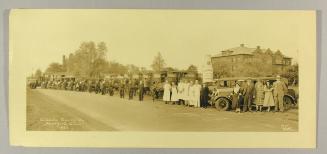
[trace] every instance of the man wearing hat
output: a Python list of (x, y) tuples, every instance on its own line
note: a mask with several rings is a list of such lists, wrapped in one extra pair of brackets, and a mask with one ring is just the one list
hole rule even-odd
[(283, 98), (285, 94), (288, 90), (284, 82), (280, 80), (282, 79), (281, 78), (278, 74), (276, 82), (275, 81), (273, 85), (274, 89), (273, 92), (275, 104), (275, 111), (278, 111), (283, 112), (284, 110), (284, 106), (283, 102), (284, 104)]
[(243, 112), (246, 112), (248, 109), (251, 113), (252, 105), (251, 107), (254, 95), (254, 85), (251, 79), (252, 78), (248, 78), (244, 88), (243, 95), (244, 97)]

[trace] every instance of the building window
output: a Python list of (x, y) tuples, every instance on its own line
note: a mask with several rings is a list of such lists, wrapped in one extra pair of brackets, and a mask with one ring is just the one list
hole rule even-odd
[(232, 71), (235, 71), (236, 70), (236, 66), (232, 65)]

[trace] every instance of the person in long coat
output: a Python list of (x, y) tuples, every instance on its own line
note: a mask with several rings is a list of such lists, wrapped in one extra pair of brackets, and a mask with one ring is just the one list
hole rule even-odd
[(232, 92), (232, 107), (233, 111), (235, 108), (235, 112), (240, 112), (240, 102), (239, 104), (240, 100), (239, 102), (240, 88), (241, 88), (238, 82), (236, 82)]
[(144, 84), (145, 83), (141, 80), (138, 87), (139, 91), (139, 101), (143, 101), (145, 89)]
[(171, 87), (167, 79), (163, 87), (164, 89), (163, 102), (164, 100), (167, 105), (169, 101), (170, 103), (170, 97)]
[(177, 87), (175, 83), (176, 82), (172, 82), (171, 91), (171, 98), (172, 104), (176, 104), (177, 103), (179, 99), (178, 96)]
[(99, 81), (97, 81), (96, 84), (96, 89), (95, 87), (96, 91), (96, 94), (101, 92), (101, 90), (100, 86), (101, 82)]
[(103, 92), (102, 93), (103, 95), (108, 93), (108, 88), (109, 84), (107, 80), (105, 80), (103, 86)]
[(193, 81), (190, 81), (189, 89), (188, 96), (187, 96), (189, 101), (188, 105), (190, 106), (194, 106), (195, 104), (194, 97), (195, 89)]
[(283, 112), (284, 110), (284, 101), (283, 99), (285, 94), (288, 90), (285, 83), (284, 82), (280, 80), (280, 76), (277, 76), (277, 80), (278, 81), (274, 82), (273, 86), (274, 88), (273, 92), (275, 103), (275, 110), (278, 111)]
[(201, 86), (198, 82), (198, 80), (196, 80), (194, 85), (193, 86), (193, 103), (194, 107), (200, 107), (200, 98), (201, 90)]
[(130, 80), (128, 84), (128, 90), (129, 96), (129, 100), (132, 100), (134, 95), (134, 93), (133, 84), (131, 80)]
[(210, 92), (208, 87), (207, 84), (203, 84), (203, 86), (201, 92), (201, 99), (200, 106), (204, 108), (207, 108), (209, 99), (209, 94)]
[(273, 96), (273, 87), (271, 86), (269, 81), (267, 81), (264, 87), (264, 98), (263, 107), (267, 107), (268, 108), (267, 111), (269, 112), (271, 107), (275, 105), (275, 104)]
[(252, 105), (251, 107), (252, 103), (254, 94), (254, 85), (251, 79), (248, 79), (246, 84), (245, 85), (243, 92), (244, 100), (243, 108), (243, 112), (246, 112), (248, 109), (251, 113), (252, 111), (251, 109)]
[(100, 92), (103, 96), (104, 92), (103, 94), (104, 88), (104, 82), (105, 81), (101, 80), (99, 82), (100, 87), (99, 85), (99, 94)]
[(124, 98), (125, 96), (125, 82), (121, 81), (119, 88), (120, 98)]
[(183, 104), (184, 104), (184, 80), (181, 80), (178, 84), (177, 89), (179, 102)]
[(190, 84), (193, 84), (188, 81), (187, 80), (184, 84), (184, 88), (182, 89), (184, 89), (183, 94), (184, 105), (189, 106), (190, 104), (190, 99), (189, 95), (190, 93), (190, 89), (192, 85)]
[(255, 98), (256, 110), (261, 112), (262, 110), (263, 103), (264, 99), (264, 85), (263, 85), (261, 80), (258, 80), (256, 84), (255, 85)]

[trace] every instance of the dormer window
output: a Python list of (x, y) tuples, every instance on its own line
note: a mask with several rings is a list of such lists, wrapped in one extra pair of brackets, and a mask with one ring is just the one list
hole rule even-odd
[(233, 51), (227, 50), (226, 51), (222, 51), (222, 55), (229, 55), (233, 53)]

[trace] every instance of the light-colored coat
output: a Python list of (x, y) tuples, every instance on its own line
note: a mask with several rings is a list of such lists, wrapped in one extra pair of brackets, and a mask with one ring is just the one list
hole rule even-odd
[(273, 93), (275, 97), (278, 96), (284, 96), (284, 95), (288, 90), (285, 83), (282, 81), (278, 81), (274, 82), (273, 86), (274, 88)]
[(201, 85), (197, 84), (194, 84), (192, 88), (193, 92), (192, 99), (192, 103), (194, 103), (190, 105), (194, 105), (196, 107), (200, 107), (200, 99), (201, 89)]
[(266, 87), (268, 86), (264, 86), (264, 99), (263, 106), (267, 107), (270, 106), (275, 106), (275, 104), (273, 95), (272, 91), (274, 90), (271, 88)]
[(166, 83), (164, 85), (164, 90), (163, 101), (170, 101), (170, 92), (171, 88), (170, 84)]
[(186, 100), (190, 100), (190, 90), (191, 88), (190, 83), (186, 83), (185, 82), (184, 86), (183, 90), (184, 89), (183, 93), (183, 97), (185, 97), (182, 99)]
[(259, 83), (256, 83), (255, 88), (255, 104), (258, 105), (263, 105), (264, 97), (264, 88), (263, 84)]
[(184, 83), (182, 82), (180, 82), (177, 87), (178, 93), (178, 99), (184, 99)]
[(179, 97), (178, 99), (177, 87), (176, 86), (172, 86), (171, 89), (172, 94), (171, 97), (171, 101), (176, 101), (174, 102), (178, 101)]

